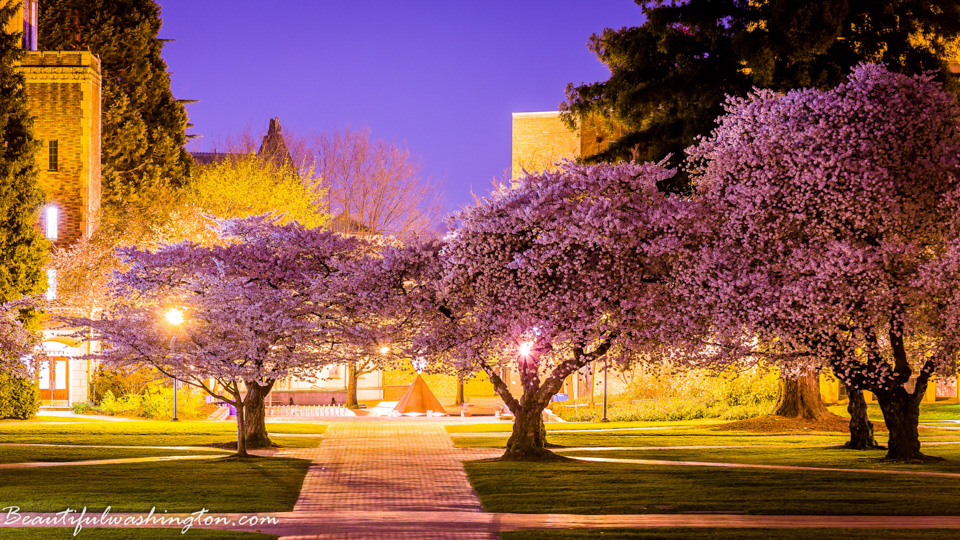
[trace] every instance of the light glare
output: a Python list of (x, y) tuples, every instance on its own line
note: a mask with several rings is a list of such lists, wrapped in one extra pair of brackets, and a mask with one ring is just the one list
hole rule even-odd
[(172, 308), (165, 313), (165, 317), (168, 322), (173, 325), (178, 325), (183, 323), (184, 319), (183, 314), (181, 310), (176, 308)]
[(58, 240), (58, 228), (59, 212), (56, 206), (50, 205), (45, 210), (45, 220), (46, 238), (50, 240)]

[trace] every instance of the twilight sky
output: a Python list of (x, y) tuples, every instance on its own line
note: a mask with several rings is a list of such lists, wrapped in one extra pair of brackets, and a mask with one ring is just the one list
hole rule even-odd
[(502, 178), (510, 166), (511, 112), (555, 110), (564, 97), (565, 84), (605, 80), (610, 74), (585, 47), (592, 32), (641, 24), (641, 10), (630, 0), (341, 0), (159, 0), (164, 23), (160, 38), (175, 40), (164, 47), (164, 57), (172, 74), (172, 88), (176, 98), (200, 100), (187, 108), (196, 138), (190, 150), (210, 150), (249, 127), (257, 136), (265, 132), (269, 117), (279, 117), (285, 130), (301, 133), (338, 126), (369, 127), (374, 138), (394, 140), (422, 157), (425, 175), (443, 184), (449, 210), (471, 202), (470, 192), (487, 195), (493, 178)]

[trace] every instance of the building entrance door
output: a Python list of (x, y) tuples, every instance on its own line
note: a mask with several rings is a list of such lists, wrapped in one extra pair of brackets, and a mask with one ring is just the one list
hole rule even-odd
[(37, 376), (40, 393), (40, 399), (46, 405), (53, 405), (57, 402), (69, 402), (67, 357), (49, 357), (46, 359), (38, 361), (37, 372)]

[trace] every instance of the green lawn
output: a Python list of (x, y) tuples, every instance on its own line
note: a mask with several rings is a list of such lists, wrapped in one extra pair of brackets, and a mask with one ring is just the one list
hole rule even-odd
[[(628, 422), (555, 422), (545, 424), (547, 431), (568, 430), (593, 430), (651, 428), (663, 428), (675, 426), (689, 426), (719, 424), (729, 422), (722, 420), (691, 420), (687, 421), (663, 422), (642, 421)], [(470, 433), (511, 432), (513, 428), (513, 421), (502, 421), (498, 423), (454, 424), (444, 426), (449, 433)]]
[[(960, 420), (960, 403), (925, 403), (920, 405), (920, 423), (939, 420), (947, 420), (951, 419)], [(879, 405), (875, 403), (868, 403), (868, 415), (871, 420), (882, 422), (883, 418)], [(850, 417), (846, 410), (847, 404), (829, 405), (828, 409), (835, 414), (845, 417)]]
[(694, 512), (742, 512), (758, 514), (889, 515), (960, 515), (960, 485), (955, 478), (945, 478), (837, 472), (785, 471), (615, 464), (578, 462), (526, 463), (486, 461), (464, 463), (471, 482), (486, 510), (492, 512), (604, 514)]
[(73, 422), (97, 422), (102, 420), (95, 418), (88, 418), (81, 416), (36, 416), (27, 420), (5, 419), (0, 419), (0, 425), (7, 423), (50, 423)]
[(153, 449), (145, 448), (105, 448), (69, 447), (19, 446), (0, 446), (0, 463), (47, 462), (60, 462), (105, 459), (134, 458), (156, 456), (207, 455), (217, 455), (226, 452), (218, 449), (204, 450)]
[(772, 529), (682, 528), (648, 528), (646, 529), (580, 529), (516, 531), (500, 533), (503, 540), (581, 540), (601, 538), (612, 540), (685, 540), (693, 538), (700, 540), (765, 540), (772, 539), (785, 540), (828, 539), (841, 538), (845, 540), (901, 540), (956, 537), (958, 531), (954, 529), (885, 529), (881, 532), (876, 530), (862, 529)]
[[(719, 431), (702, 426), (676, 426), (663, 429), (654, 429), (639, 431), (626, 430), (602, 432), (562, 433), (548, 431), (547, 441), (551, 444), (566, 447), (649, 447), (749, 445), (818, 446), (840, 446), (848, 440), (848, 435), (836, 433), (767, 434), (751, 432)], [(492, 436), (496, 433), (479, 433), (475, 436), (463, 432), (452, 434), (455, 445), (459, 447), (505, 447), (509, 434), (504, 432), (502, 437)], [(920, 441), (960, 441), (960, 430), (932, 429), (922, 429)], [(877, 440), (883, 445), (886, 441), (887, 433), (877, 433)]]
[[(848, 438), (843, 434), (817, 434), (769, 435), (747, 432), (716, 431), (696, 427), (684, 428), (680, 427), (662, 430), (571, 433), (548, 433), (547, 441), (552, 444), (568, 447), (593, 446), (633, 447), (681, 446), (768, 444), (808, 446), (813, 445), (842, 445)], [(459, 435), (452, 437), (457, 447), (504, 447), (508, 438), (507, 433), (502, 437)]]
[(4, 540), (48, 540), (84, 538), (100, 540), (172, 540), (176, 539), (197, 540), (276, 540), (278, 536), (255, 533), (198, 529), (192, 528), (185, 534), (181, 534), (179, 529), (144, 528), (145, 529), (84, 528), (77, 537), (73, 535), (74, 529), (56, 528), (2, 528), (0, 534)]
[[(40, 444), (102, 444), (132, 446), (195, 446), (228, 443), (236, 440), (236, 424), (231, 422), (177, 422), (144, 420), (127, 422), (81, 422), (57, 425), (47, 425), (29, 422), (0, 422), (0, 441)], [(315, 434), (319, 437), (325, 430), (326, 426), (317, 424), (276, 422), (267, 424), (269, 433), (304, 434)], [(319, 440), (300, 437), (281, 438), (284, 445), (293, 446), (315, 446)]]
[(206, 507), (212, 513), (233, 512), (268, 512), (292, 510), (309, 464), (307, 460), (272, 457), (241, 460), (226, 458), (212, 460), (85, 466), (65, 466), (46, 468), (0, 470), (0, 500), (4, 506), (18, 506), (24, 511), (60, 511), (66, 508), (100, 510), (108, 506), (117, 512), (147, 512), (155, 505), (158, 512), (194, 512)]
[(853, 451), (838, 447), (816, 448), (763, 447), (718, 449), (690, 449), (566, 452), (562, 455), (572, 456), (679, 461), (714, 462), (756, 464), (768, 464), (833, 468), (847, 468), (881, 470), (933, 471), (955, 473), (960, 473), (960, 445), (931, 445), (924, 447), (924, 452), (930, 455), (946, 458), (943, 462), (920, 464), (892, 464), (879, 461), (884, 457), (886, 450)]

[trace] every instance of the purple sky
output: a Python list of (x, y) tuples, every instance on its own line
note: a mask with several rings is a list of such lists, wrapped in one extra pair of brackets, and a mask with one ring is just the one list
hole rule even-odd
[(208, 150), (248, 128), (261, 135), (271, 117), (278, 116), (284, 128), (301, 133), (338, 126), (369, 127), (375, 138), (394, 140), (421, 156), (426, 175), (443, 183), (449, 210), (471, 202), (470, 192), (487, 195), (491, 178), (501, 178), (510, 165), (511, 112), (555, 110), (564, 97), (565, 84), (605, 80), (609, 73), (585, 47), (590, 34), (608, 27), (634, 26), (641, 23), (641, 10), (630, 0), (277, 0), (160, 0), (164, 22), (160, 37), (176, 40), (163, 48), (176, 98), (200, 100), (187, 108), (196, 138), (191, 150)]

